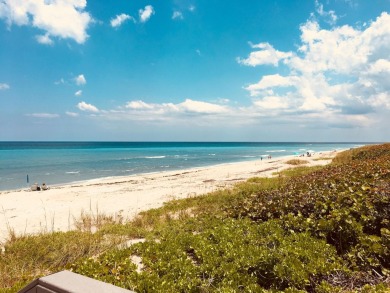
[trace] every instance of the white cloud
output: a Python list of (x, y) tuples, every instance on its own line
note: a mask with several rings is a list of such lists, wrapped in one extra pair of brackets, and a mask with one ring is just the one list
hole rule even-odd
[(80, 115), (78, 113), (72, 112), (67, 111), (65, 114), (71, 117), (77, 117)]
[[(283, 76), (277, 73), (261, 77), (259, 82), (245, 87), (251, 95), (258, 98), (252, 103), (258, 107), (264, 109), (279, 111), (284, 109), (283, 117), (297, 113), (300, 118), (305, 117), (306, 121), (329, 123), (341, 127), (345, 121), (349, 127), (359, 127), (373, 123), (376, 119), (375, 113), (386, 111), (390, 110), (390, 54), (390, 15), (384, 11), (378, 18), (362, 28), (346, 25), (323, 29), (316, 20), (312, 17), (300, 27), (301, 33), (301, 42), (296, 52), (280, 52), (267, 43), (261, 43), (251, 47), (255, 50), (245, 59), (237, 59), (239, 63), (250, 66), (255, 66), (271, 64), (278, 68), (279, 61), (283, 60)], [(317, 13), (325, 15), (323, 8), (317, 1)]]
[(177, 105), (179, 108), (187, 112), (199, 113), (210, 114), (226, 113), (228, 111), (226, 107), (224, 106), (219, 105), (201, 101), (195, 101), (190, 99), (186, 99), (185, 101)]
[(82, 94), (82, 90), (79, 90), (75, 92), (75, 96), (81, 96)]
[(153, 112), (157, 114), (164, 114), (171, 113), (182, 114), (186, 113), (209, 114), (216, 114), (225, 113), (229, 111), (227, 107), (216, 104), (201, 101), (197, 101), (190, 99), (186, 99), (185, 101), (177, 104), (170, 103), (156, 104), (152, 104), (146, 103), (142, 100), (132, 101), (128, 102), (125, 107), (132, 110)]
[(197, 9), (196, 8), (194, 5), (190, 5), (192, 6), (189, 6), (188, 10), (189, 8), (189, 11), (193, 12)]
[(254, 105), (261, 108), (274, 110), (275, 109), (285, 109), (289, 108), (289, 106), (288, 101), (280, 97), (276, 96), (267, 96), (260, 100), (254, 102)]
[(34, 118), (38, 118), (51, 119), (61, 117), (57, 114), (47, 113), (33, 113), (31, 114), (27, 114), (27, 116), (34, 117)]
[(259, 82), (255, 84), (252, 84), (244, 88), (249, 91), (250, 91), (251, 95), (251, 96), (255, 96), (259, 94), (259, 91), (274, 87), (282, 87), (293, 86), (298, 81), (298, 77), (291, 76), (285, 77), (278, 74), (273, 74), (275, 75), (269, 75), (263, 76)]
[(64, 39), (72, 39), (81, 44), (85, 42), (88, 36), (86, 31), (93, 18), (85, 10), (87, 4), (87, 0), (25, 0), (21, 1), (9, 0), (3, 0), (0, 4), (0, 18), (4, 18), (9, 27), (13, 24), (20, 25), (27, 25), (32, 26), (44, 31), (44, 38), (38, 37), (36, 39), (45, 45), (51, 37), (56, 37)]
[(77, 106), (79, 110), (89, 112), (98, 113), (99, 111), (99, 109), (93, 105), (87, 103), (83, 101), (79, 103), (78, 104)]
[(292, 52), (283, 52), (276, 50), (268, 43), (260, 43), (255, 45), (251, 44), (251, 47), (259, 50), (251, 52), (248, 58), (244, 59), (237, 58), (237, 61), (241, 64), (249, 66), (253, 66), (264, 65), (268, 64), (276, 66), (278, 65), (279, 61), (292, 57)]
[(61, 79), (54, 82), (55, 85), (65, 84), (67, 82), (63, 79), (65, 78), (61, 78)]
[(143, 23), (148, 21), (155, 12), (153, 6), (149, 5), (146, 5), (144, 9), (140, 9), (139, 11), (139, 15), (140, 21), (141, 22)]
[(331, 10), (329, 11), (325, 11), (323, 7), (323, 4), (319, 3), (319, 1), (317, 0), (315, 1), (316, 11), (321, 17), (325, 18), (325, 21), (330, 24), (332, 25), (336, 24), (338, 17), (335, 12), (336, 11)]
[(38, 42), (39, 43), (47, 45), (53, 45), (54, 42), (53, 41), (50, 37), (49, 34), (44, 34), (46, 35), (38, 35), (37, 34), (36, 39)]
[(149, 104), (146, 103), (141, 100), (136, 100), (138, 101), (131, 101), (126, 104), (126, 108), (137, 110), (140, 109), (140, 110), (145, 109), (153, 109), (154, 107), (153, 105)]
[(178, 11), (174, 11), (172, 17), (172, 19), (180, 19), (180, 20), (184, 19), (182, 12)]
[(128, 20), (132, 20), (135, 21), (134, 18), (129, 15), (125, 14), (121, 14), (119, 15), (118, 15), (110, 21), (111, 26), (115, 28), (121, 26), (124, 22)]
[(76, 84), (79, 85), (85, 85), (86, 83), (86, 79), (84, 75), (83, 74), (79, 74), (81, 75), (78, 75), (75, 79)]
[(0, 90), (5, 90), (10, 89), (10, 86), (8, 84), (4, 83), (0, 83)]
[(367, 73), (371, 74), (375, 74), (390, 73), (390, 60), (380, 59), (375, 62), (376, 63), (371, 64), (369, 68)]

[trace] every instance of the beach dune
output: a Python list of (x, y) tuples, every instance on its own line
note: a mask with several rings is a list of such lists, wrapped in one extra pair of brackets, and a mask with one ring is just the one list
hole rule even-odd
[[(239, 182), (244, 181), (252, 177), (263, 177), (270, 176), (274, 173), (293, 166), (285, 163), (295, 157), (289, 156), (276, 158), (219, 165), (207, 167), (132, 176), (98, 179), (58, 186), (50, 186), (49, 190), (42, 191), (20, 190), (0, 192), (0, 242), (4, 242), (7, 238), (11, 228), (17, 235), (30, 234), (48, 231), (65, 231), (74, 229), (74, 219), (79, 218), (82, 213), (93, 214), (99, 213), (131, 219), (141, 211), (159, 207), (169, 200), (196, 196), (224, 188), (228, 188)], [(307, 166), (328, 164), (337, 151), (319, 153), (311, 157), (299, 158), (308, 161)], [(329, 159), (315, 160), (322, 157)]]

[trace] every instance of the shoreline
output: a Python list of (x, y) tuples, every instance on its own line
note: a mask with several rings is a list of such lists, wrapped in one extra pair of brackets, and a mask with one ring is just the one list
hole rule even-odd
[(0, 191), (0, 242), (5, 241), (9, 234), (9, 229), (13, 230), (17, 235), (56, 231), (66, 231), (74, 229), (74, 219), (79, 217), (83, 214), (94, 214), (98, 213), (126, 219), (133, 219), (139, 212), (158, 207), (171, 200), (202, 195), (219, 189), (230, 188), (235, 184), (246, 180), (252, 177), (269, 177), (273, 175), (271, 174), (294, 166), (284, 163), (293, 158), (298, 158), (310, 162), (302, 166), (326, 165), (332, 160), (315, 160), (317, 159), (333, 157), (343, 150), (321, 151), (310, 157), (300, 157), (293, 155), (277, 157), (270, 159), (242, 161), (208, 166), (124, 176), (115, 176), (78, 181), (65, 184), (49, 185), (50, 189), (43, 191), (31, 191), (27, 189), (8, 190)]

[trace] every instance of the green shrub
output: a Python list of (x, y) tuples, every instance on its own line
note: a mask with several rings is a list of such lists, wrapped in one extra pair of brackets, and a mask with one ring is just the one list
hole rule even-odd
[[(320, 280), (331, 273), (342, 269), (342, 262), (337, 256), (334, 248), (323, 241), (314, 238), (306, 233), (286, 233), (280, 226), (279, 221), (271, 221), (261, 224), (256, 224), (247, 220), (218, 220), (214, 219), (209, 226), (195, 233), (187, 230), (184, 226), (172, 227), (167, 227), (157, 242), (153, 240), (138, 244), (126, 250), (120, 252), (105, 254), (96, 259), (87, 259), (73, 266), (73, 270), (121, 286), (141, 292), (199, 292), (199, 288), (212, 291), (227, 288), (235, 290), (245, 290), (245, 288), (282, 290), (287, 288), (304, 289), (314, 288)], [(129, 265), (128, 259), (132, 255), (141, 256), (144, 267), (142, 273), (136, 274), (134, 266)], [(126, 273), (113, 275), (112, 271), (119, 266), (127, 269)]]
[(243, 198), (240, 205), (236, 204), (231, 205), (226, 208), (227, 214), (235, 218), (248, 218), (254, 221), (267, 221), (271, 219), (282, 219), (284, 229), (298, 232), (305, 231), (310, 232), (313, 236), (322, 238), (335, 247), (340, 256), (349, 261), (351, 266), (358, 270), (369, 272), (374, 270), (383, 275), (388, 275), (390, 267), (388, 238), (390, 210), (390, 144), (357, 150), (353, 150), (350, 156), (343, 156), (350, 158), (342, 164), (334, 164), (309, 174), (292, 178), (277, 190), (268, 190), (259, 192)]

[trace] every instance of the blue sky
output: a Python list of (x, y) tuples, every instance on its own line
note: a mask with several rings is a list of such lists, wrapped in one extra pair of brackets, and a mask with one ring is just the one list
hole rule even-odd
[(76, 140), (169, 141), (390, 141), (390, 0), (322, 0), (257, 1), (241, 0), (180, 0), (154, 1), (122, 0), (110, 1), (62, 0), (0, 0), (0, 140)]

